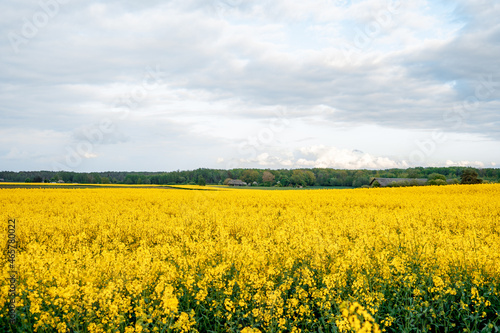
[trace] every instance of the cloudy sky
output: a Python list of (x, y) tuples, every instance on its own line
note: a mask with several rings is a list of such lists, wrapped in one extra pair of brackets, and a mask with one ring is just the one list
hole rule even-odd
[(500, 167), (500, 2), (488, 0), (423, 1), (371, 0), (178, 0), (161, 1), (8, 0), (0, 2), (0, 170), (143, 171), (167, 171), (180, 169), (252, 167), (267, 168), (297, 168), (316, 167), (385, 169), (393, 167), (467, 165), (478, 167)]

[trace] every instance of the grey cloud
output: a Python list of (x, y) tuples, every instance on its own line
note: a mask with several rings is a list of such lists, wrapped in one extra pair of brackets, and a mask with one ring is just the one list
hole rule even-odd
[[(358, 8), (364, 12), (348, 23), (362, 25), (371, 20), (370, 13), (381, 8), (379, 2), (371, 1), (340, 8), (320, 0), (304, 3), (281, 0), (277, 2), (225, 0), (203, 1), (127, 1), (104, 2), (73, 1), (61, 6), (59, 13), (19, 50), (18, 54), (14, 53), (7, 37), (9, 31), (21, 31), (24, 17), (30, 17), (39, 10), (39, 5), (26, 1), (18, 2), (8, 1), (0, 4), (2, 37), (0, 44), (0, 102), (1, 128), (22, 127), (34, 129), (51, 129), (60, 133), (74, 133), (73, 141), (84, 140), (82, 130), (119, 111), (113, 101), (141, 86), (146, 66), (160, 67), (163, 75), (161, 84), (138, 103), (120, 134), (114, 133), (101, 141), (106, 144), (127, 144), (136, 142), (135, 138), (159, 136), (167, 142), (181, 141), (193, 149), (199, 146), (196, 140), (189, 141), (189, 127), (182, 131), (175, 126), (174, 117), (190, 117), (210, 116), (241, 124), (248, 120), (273, 118), (273, 109), (286, 109), (290, 118), (305, 119), (314, 115), (316, 121), (357, 125), (371, 124), (402, 129), (436, 129), (473, 133), (498, 140), (500, 87), (481, 100), (476, 109), (462, 117), (460, 127), (443, 120), (443, 115), (475, 94), (481, 76), (491, 75), (500, 83), (500, 43), (500, 6), (487, 1), (461, 1), (452, 14), (453, 19), (466, 23), (455, 37), (435, 43), (425, 42), (385, 49), (385, 39), (394, 38), (394, 44), (398, 43), (396, 35), (416, 26), (418, 22), (393, 27), (379, 36), (372, 47), (362, 51), (359, 63), (347, 63), (334, 38), (321, 38), (310, 44), (291, 33), (288, 24), (321, 27), (330, 24), (330, 19)], [(227, 143), (214, 140), (212, 144), (226, 147)], [(133, 121), (141, 128), (135, 129), (128, 126)], [(355, 31), (349, 26), (342, 30)]]

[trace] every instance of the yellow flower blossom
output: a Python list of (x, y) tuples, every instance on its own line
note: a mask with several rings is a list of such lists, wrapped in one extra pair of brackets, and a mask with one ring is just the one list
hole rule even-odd
[[(145, 332), (165, 331), (178, 332), (230, 331), (255, 332), (286, 330), (293, 332), (323, 331), (360, 332), (400, 331), (404, 316), (426, 319), (418, 327), (450, 321), (449, 315), (461, 315), (462, 319), (449, 324), (448, 331), (463, 330), (463, 318), (477, 318), (469, 327), (484, 327), (484, 321), (497, 317), (500, 273), (499, 184), (486, 185), (343, 190), (277, 191), (246, 190), (181, 186), (177, 188), (108, 188), (76, 189), (66, 186), (56, 189), (0, 189), (0, 221), (16, 218), (16, 306), (17, 320), (30, 332), (67, 332), (77, 330), (92, 332)], [(9, 261), (1, 261), (0, 307), (8, 309), (11, 299), (7, 282), (10, 272)], [(0, 247), (8, 248), (8, 230), (3, 226), (0, 230)], [(0, 315), (0, 327), (8, 327), (8, 310)]]

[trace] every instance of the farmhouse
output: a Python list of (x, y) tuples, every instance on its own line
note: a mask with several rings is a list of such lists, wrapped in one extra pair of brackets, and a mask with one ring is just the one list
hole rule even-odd
[(228, 183), (229, 186), (246, 186), (247, 184), (247, 183), (242, 181), (242, 180), (237, 179), (235, 180), (230, 180)]
[(372, 187), (376, 180), (380, 185), (380, 187), (385, 187), (389, 185), (389, 184), (396, 183), (396, 184), (401, 183), (407, 183), (417, 185), (425, 185), (427, 181), (427, 179), (423, 178), (373, 178), (370, 183), (369, 185)]

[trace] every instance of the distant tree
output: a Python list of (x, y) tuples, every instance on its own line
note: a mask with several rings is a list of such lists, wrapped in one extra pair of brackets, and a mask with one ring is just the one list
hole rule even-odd
[(38, 175), (33, 178), (33, 182), (38, 183), (44, 182), (43, 181), (43, 180), (41, 176)]
[(254, 182), (258, 182), (260, 175), (258, 171), (256, 170), (245, 170), (241, 176), (241, 180), (242, 180), (248, 183), (248, 184), (252, 184)]
[(290, 179), (290, 183), (295, 186), (300, 185), (302, 186), (305, 185), (305, 176), (303, 171), (301, 170), (293, 170), (292, 175)]
[(409, 186), (422, 186), (422, 183), (418, 183), (420, 182), (415, 179), (414, 179), (412, 180), (411, 180), (407, 183), (409, 183)]
[(328, 184), (329, 177), (328, 170), (323, 169), (319, 169), (316, 173), (316, 179), (318, 184), (322, 186), (327, 186)]
[(428, 176), (428, 180), (426, 184), (429, 185), (447, 185), (446, 176), (443, 175), (438, 173), (433, 173), (429, 175)]
[(384, 172), (386, 173), (382, 173), (383, 178), (397, 178), (397, 175), (395, 173), (391, 172)]
[(290, 183), (289, 177), (285, 175), (282, 175), (279, 180), (279, 181), (281, 185), (281, 186), (285, 186), (285, 187), (289, 185)]
[(342, 180), (336, 177), (331, 177), (333, 178), (330, 178), (327, 184), (329, 186), (342, 186), (343, 183)]
[(111, 184), (111, 182), (109, 178), (107, 177), (101, 177), (101, 184)]
[(483, 180), (478, 178), (478, 174), (476, 170), (471, 168), (468, 168), (464, 170), (461, 177), (461, 184), (479, 184), (483, 182)]
[(88, 180), (87, 174), (81, 173), (76, 173), (73, 179), (74, 182), (81, 183), (86, 183), (90, 182)]
[(432, 179), (434, 180), (430, 180), (426, 183), (429, 185), (447, 185), (447, 184), (446, 180), (438, 179)]
[(408, 178), (420, 178), (422, 177), (422, 173), (419, 170), (410, 168), (411, 169), (407, 169), (407, 174)]
[(229, 183), (232, 179), (230, 178), (226, 178), (223, 183), (223, 185), (228, 185)]
[(391, 187), (406, 187), (410, 186), (410, 182), (408, 181), (402, 181), (396, 182), (394, 181), (390, 183), (386, 186)]
[(355, 179), (352, 183), (352, 187), (361, 187), (365, 186), (369, 187), (370, 179), (369, 177), (358, 177), (360, 178), (355, 178)]
[[(157, 172), (153, 173), (147, 172), (95, 172), (91, 173), (62, 171), (58, 172), (46, 171), (14, 172), (0, 171), (0, 178), (9, 181), (21, 182), (27, 179), (31, 181), (56, 181), (60, 179), (67, 183), (107, 183), (106, 176), (112, 184), (121, 184), (125, 183), (134, 184), (196, 184), (199, 176), (203, 177), (208, 184), (222, 183), (226, 179), (241, 179), (251, 184), (255, 182), (262, 183), (267, 176), (263, 178), (266, 171), (274, 175), (274, 182), (279, 181), (281, 186), (298, 185), (347, 186), (358, 187), (368, 184), (373, 177), (420, 178), (429, 178), (430, 181), (434, 180), (455, 179), (459, 182), (467, 183), (490, 182), (500, 182), (500, 168), (488, 168), (476, 170), (472, 169), (468, 171), (462, 167), (417, 167), (404, 169), (370, 170), (343, 170), (327, 168), (318, 168), (303, 170), (292, 170), (286, 169), (276, 170), (252, 169), (233, 169), (229, 170), (201, 169), (186, 171)], [(410, 186), (424, 185), (420, 182), (410, 180)]]
[(334, 173), (334, 178), (332, 182), (331, 180), (331, 185), (336, 186), (351, 186), (352, 184), (352, 180), (351, 180), (350, 184), (348, 180), (349, 176), (348, 172), (345, 170), (335, 170)]
[(448, 183), (446, 181), (446, 176), (439, 173), (432, 173), (428, 176), (427, 177), (427, 185), (448, 185)]
[(315, 177), (314, 173), (308, 170), (307, 169), (304, 173), (304, 180), (307, 186), (312, 186), (314, 185), (316, 181), (316, 177)]
[(378, 181), (374, 181), (372, 185), (372, 187), (377, 188), (381, 186), (381, 185)]
[(126, 184), (138, 184), (139, 178), (139, 176), (135, 174), (130, 174), (126, 176), (124, 182)]
[(275, 179), (275, 177), (272, 173), (268, 171), (264, 171), (262, 178), (262, 180), (267, 186), (271, 186)]
[(89, 179), (91, 183), (100, 184), (101, 182), (101, 176), (97, 173), (92, 173), (89, 175)]
[(25, 181), (25, 183), (30, 183), (31, 181), (31, 179), (30, 178), (26, 178)]
[(139, 182), (137, 183), (142, 184), (151, 184), (151, 181), (149, 177), (148, 176), (144, 176), (139, 178)]
[(445, 182), (446, 184), (446, 176), (437, 173), (433, 173), (428, 176), (428, 181), (441, 180)]
[(205, 186), (206, 184), (205, 178), (204, 177), (200, 175), (198, 178), (198, 180), (197, 184), (200, 186)]

